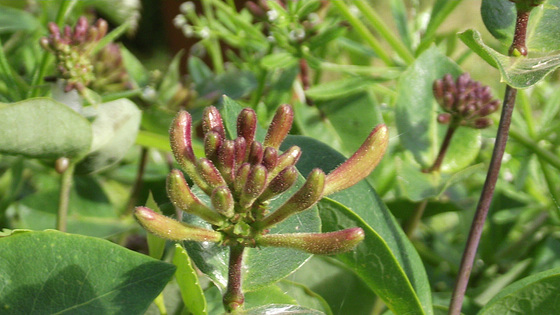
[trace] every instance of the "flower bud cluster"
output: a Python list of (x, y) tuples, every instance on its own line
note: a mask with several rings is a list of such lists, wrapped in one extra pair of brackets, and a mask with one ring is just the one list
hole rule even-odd
[(446, 74), (442, 79), (435, 80), (433, 84), (433, 93), (438, 103), (445, 112), (437, 116), (438, 122), (445, 124), (459, 125), (480, 129), (488, 127), (492, 124), (492, 120), (487, 116), (497, 111), (500, 106), (499, 100), (493, 98), (490, 88), (487, 86), (483, 86), (480, 82), (472, 80), (468, 73), (464, 73), (454, 80), (450, 74)]
[(200, 227), (187, 226), (142, 207), (137, 208), (135, 214), (140, 223), (150, 232), (175, 240), (183, 239), (218, 242), (228, 246), (273, 246), (288, 247), (319, 254), (334, 254), (352, 249), (363, 239), (364, 233), (359, 227), (331, 233), (312, 233), (268, 234), (270, 228), (292, 216), (312, 207), (324, 196), (352, 186), (369, 174), (377, 164), (385, 152), (388, 140), (387, 129), (384, 125), (377, 126), (357, 152), (347, 161), (327, 175), (320, 169), (312, 170), (303, 185), (282, 204), (275, 209), (269, 209), (270, 200), (284, 193), (296, 183), (299, 174), (295, 166), (302, 153), (300, 147), (294, 146), (283, 152), (278, 149), (291, 128), (294, 114), (290, 105), (282, 105), (278, 109), (269, 127), (263, 142), (256, 141), (257, 118), (254, 110), (247, 108), (242, 110), (237, 118), (237, 137), (231, 140), (226, 137), (226, 131), (219, 111), (214, 107), (207, 107), (203, 114), (202, 123), (205, 157), (197, 158), (194, 154), (191, 137), (192, 119), (188, 112), (182, 110), (174, 120), (170, 132), (170, 140), (175, 158), (182, 169), (189, 177), (209, 198), (210, 202), (206, 203), (194, 193), (180, 170), (174, 170), (168, 175), (167, 186), (168, 195), (175, 206), (188, 213), (198, 216), (212, 225), (213, 230), (202, 231)]
[(91, 52), (99, 40), (105, 36), (108, 29), (108, 25), (106, 21), (102, 19), (98, 19), (94, 25), (90, 25), (85, 17), (80, 17), (73, 31), (70, 26), (65, 26), (62, 30), (54, 23), (49, 23), (48, 28), (51, 35), (40, 39), (41, 46), (55, 55), (56, 59), (56, 66), (62, 77), (67, 83), (65, 87), (66, 92), (75, 89), (81, 93), (95, 78), (93, 71), (94, 67), (91, 58)]
[(91, 88), (96, 91), (101, 92), (115, 92), (130, 89), (132, 89), (132, 84), (127, 70), (124, 65), (120, 47), (114, 43), (110, 43), (92, 57), (92, 62), (94, 66), (93, 73), (96, 79), (91, 82)]

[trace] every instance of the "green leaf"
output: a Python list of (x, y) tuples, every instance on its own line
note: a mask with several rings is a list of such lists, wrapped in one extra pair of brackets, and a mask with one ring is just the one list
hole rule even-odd
[(86, 153), (90, 148), (92, 141), (92, 135), (90, 123), (83, 117), (65, 105), (48, 98), (35, 98), (15, 103), (7, 104), (0, 103), (0, 147), (0, 153), (7, 154), (19, 154), (27, 157), (42, 158), (74, 157)]
[(93, 138), (91, 150), (84, 160), (79, 163), (76, 168), (76, 173), (89, 173), (101, 170), (110, 166), (120, 161), (134, 143), (139, 129), (141, 117), (141, 112), (134, 103), (127, 99), (120, 99), (114, 101), (84, 108), (84, 115), (93, 120), (92, 124)]
[(169, 65), (165, 74), (162, 79), (160, 84), (158, 88), (158, 93), (157, 93), (159, 104), (168, 104), (180, 88), (182, 88), (181, 79), (180, 68), (180, 62), (183, 55), (183, 51), (179, 51), (173, 58)]
[(189, 74), (195, 84), (198, 85), (202, 84), (213, 76), (212, 70), (199, 58), (195, 56), (189, 56), (188, 61), (188, 68)]
[(523, 314), (557, 314), (559, 310), (558, 301), (560, 298), (560, 291), (556, 288), (560, 287), (560, 268), (555, 268), (525, 278), (514, 283), (505, 288), (486, 304), (486, 305), (479, 313), (479, 315), (508, 314), (514, 313)]
[(459, 34), (459, 38), (476, 53), (492, 65), (496, 65), (500, 72), (502, 81), (515, 88), (527, 88), (537, 83), (551, 72), (560, 66), (560, 54), (553, 54), (541, 57), (511, 57), (499, 53), (485, 44), (483, 42), (478, 31), (470, 29)]
[(0, 5), (0, 34), (24, 30), (25, 31), (32, 31), (38, 29), (40, 25), (39, 21), (31, 14), (23, 10), (7, 7), (3, 5)]
[[(287, 280), (282, 280), (277, 284), (283, 291), (290, 296), (294, 297), (298, 305), (318, 310), (326, 314), (333, 314), (333, 313), (327, 302), (321, 296), (314, 292), (308, 287), (302, 284)], [(335, 289), (330, 287), (329, 289)]]
[(0, 263), (0, 303), (3, 314), (63, 314), (143, 314), (151, 302), (163, 289), (175, 271), (174, 266), (129, 250), (110, 242), (100, 239), (63, 233), (56, 231), (18, 233), (7, 237), (0, 238), (0, 248), (2, 248), (2, 259)]
[(138, 86), (143, 87), (149, 83), (150, 78), (149, 73), (140, 60), (137, 59), (135, 55), (128, 50), (123, 44), (119, 44), (119, 46), (123, 60), (123, 64), (131, 78), (135, 81)]
[(182, 298), (186, 308), (194, 315), (204, 314), (203, 315), (208, 314), (206, 300), (198, 279), (198, 275), (192, 265), (189, 257), (186, 251), (179, 244), (175, 244), (175, 253), (173, 259), (173, 264), (178, 267), (175, 276), (180, 289)]
[[(361, 277), (376, 294), (384, 300), (388, 307), (398, 314), (431, 314), (431, 296), (429, 283), (421, 261), (416, 251), (398, 224), (372, 188), (365, 180), (356, 185), (322, 200), (319, 204), (323, 232), (334, 231), (354, 227), (361, 227), (366, 234), (365, 239), (353, 252), (335, 256)], [(304, 175), (317, 166), (327, 173), (346, 160), (343, 156), (326, 145), (307, 137), (289, 136), (283, 146), (296, 145), (302, 147), (303, 154), (297, 166)]]
[[(529, 19), (529, 24), (527, 30), (527, 47), (530, 52), (550, 52), (560, 50), (560, 0), (548, 0), (543, 4), (532, 9)], [(481, 6), (481, 12), (483, 21), (486, 27), (493, 36), (499, 40), (506, 48), (511, 45), (513, 38), (516, 20), (516, 8), (513, 2), (506, 0), (483, 0)]]
[[(432, 85), (434, 80), (442, 78), (447, 72), (457, 77), (461, 72), (458, 66), (439, 51), (435, 46), (424, 52), (402, 75), (397, 88), (396, 113), (396, 122), (401, 142), (413, 155), (422, 168), (426, 168), (432, 165), (440, 149), (447, 127), (438, 123), (436, 117), (441, 110), (435, 101), (432, 91)], [(468, 165), (477, 157), (481, 144), (480, 130), (468, 128), (458, 128), (454, 135), (441, 168), (442, 172), (451, 172), (459, 170)]]
[(261, 59), (261, 65), (266, 69), (272, 70), (279, 68), (286, 68), (290, 67), (294, 65), (298, 62), (298, 59), (294, 57), (291, 53), (285, 52), (279, 52), (273, 54), (267, 55)]
[(376, 82), (374, 79), (362, 76), (355, 76), (316, 85), (305, 91), (307, 96), (316, 100), (325, 100), (342, 97), (347, 97), (353, 94), (361, 92)]

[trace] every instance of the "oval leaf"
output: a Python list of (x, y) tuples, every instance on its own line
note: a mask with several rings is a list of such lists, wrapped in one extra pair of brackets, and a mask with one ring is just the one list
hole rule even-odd
[(10, 104), (0, 104), (0, 149), (0, 153), (9, 154), (16, 154), (34, 158), (44, 158), (73, 157), (84, 153), (89, 150), (92, 140), (91, 128), (89, 122), (83, 117), (65, 105), (48, 98), (36, 98)]
[(505, 288), (491, 300), (487, 304), (479, 313), (479, 315), (508, 314), (512, 313), (523, 314), (557, 314), (559, 309), (557, 304), (560, 297), (560, 292), (557, 287), (560, 287), (560, 268), (555, 268), (525, 278), (510, 285)]
[[(354, 186), (323, 199), (318, 205), (320, 212), (323, 232), (329, 232), (354, 227), (361, 227), (366, 234), (365, 240), (354, 251), (336, 256), (340, 260), (355, 272), (396, 314), (431, 314), (431, 296), (429, 283), (422, 263), (416, 251), (386, 207), (370, 185), (363, 181)], [(291, 136), (286, 140), (284, 146), (297, 145), (302, 148), (303, 154), (297, 166), (304, 175), (317, 166), (327, 172), (335, 168), (345, 160), (343, 156), (326, 145), (310, 138)]]
[(88, 314), (143, 314), (149, 305), (162, 290), (175, 271), (174, 266), (129, 250), (110, 242), (100, 239), (63, 233), (56, 231), (44, 231), (42, 232), (24, 232), (1, 238), (2, 258), (0, 262), (0, 304), (2, 308), (2, 314), (53, 314), (57, 313)]
[(177, 267), (176, 278), (180, 289), (183, 302), (191, 314), (196, 315), (204, 315), (208, 314), (206, 300), (198, 279), (198, 275), (192, 265), (189, 257), (187, 253), (179, 244), (175, 244), (175, 251), (173, 259), (173, 264)]
[(93, 119), (92, 125), (93, 135), (93, 141), (91, 150), (87, 157), (76, 166), (76, 173), (88, 173), (101, 170), (110, 166), (121, 160), (129, 149), (134, 143), (139, 129), (141, 118), (141, 112), (134, 103), (127, 99), (120, 99), (114, 101), (84, 108), (84, 115)]
[(560, 54), (549, 55), (542, 57), (528, 58), (530, 57), (512, 57), (504, 55), (487, 46), (482, 40), (479, 32), (471, 29), (459, 34), (459, 38), (476, 53), (492, 65), (497, 66), (500, 72), (502, 81), (515, 88), (526, 88), (535, 84), (560, 66)]

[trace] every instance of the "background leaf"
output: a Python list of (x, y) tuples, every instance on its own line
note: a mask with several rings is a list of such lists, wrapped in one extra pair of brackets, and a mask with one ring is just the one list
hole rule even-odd
[(25, 11), (0, 5), (0, 33), (5, 33), (18, 31), (23, 30), (27, 31), (31, 31), (35, 30), (40, 27), (39, 21), (29, 13)]
[(37, 98), (10, 104), (0, 104), (0, 141), (0, 153), (9, 154), (18, 154), (34, 158), (48, 158), (55, 159), (59, 157), (74, 157), (88, 151), (92, 141), (92, 136), (90, 124), (86, 119), (65, 105), (48, 98)]
[(192, 315), (208, 314), (206, 302), (197, 274), (191, 263), (191, 261), (186, 251), (179, 244), (175, 244), (175, 251), (173, 259), (173, 263), (177, 268), (176, 274), (175, 274), (181, 293), (182, 298), (186, 308)]
[(164, 287), (175, 271), (174, 266), (129, 250), (107, 241), (89, 237), (68, 234), (54, 231), (17, 233), (7, 237), (0, 238), (0, 247), (2, 251), (2, 260), (0, 260), (0, 290), (2, 294), (0, 298), (3, 314), (29, 314), (34, 313), (53, 314), (57, 313), (90, 314), (143, 314), (151, 302)]

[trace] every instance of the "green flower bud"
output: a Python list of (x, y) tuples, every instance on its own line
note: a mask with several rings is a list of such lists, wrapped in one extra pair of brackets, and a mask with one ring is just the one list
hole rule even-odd
[(148, 208), (144, 207), (137, 207), (134, 214), (140, 224), (148, 231), (162, 238), (177, 241), (189, 240), (198, 241), (220, 242), (222, 239), (221, 233), (190, 225), (185, 224), (155, 212)]
[(238, 169), (235, 175), (234, 184), (234, 190), (235, 196), (240, 196), (243, 190), (248, 179), (249, 174), (251, 171), (251, 165), (248, 163), (243, 163)]
[(229, 218), (234, 215), (234, 200), (231, 192), (227, 186), (220, 186), (213, 190), (211, 197), (211, 201), (214, 209), (223, 215)]
[(354, 185), (370, 174), (380, 161), (386, 150), (388, 143), (388, 130), (386, 126), (382, 124), (375, 127), (368, 137), (357, 151), (346, 161), (327, 175), (324, 193), (325, 196), (345, 189)]
[(243, 189), (240, 196), (239, 201), (240, 206), (244, 208), (250, 208), (256, 199), (259, 197), (266, 187), (267, 181), (267, 169), (262, 165), (259, 164), (252, 167), (251, 171), (248, 176), (247, 180)]
[(325, 175), (323, 171), (319, 169), (314, 169), (309, 174), (305, 183), (292, 197), (276, 210), (257, 224), (258, 228), (262, 229), (266, 229), (283, 221), (294, 214), (304, 211), (311, 207), (322, 198), (325, 185)]
[(222, 144), (223, 139), (222, 138), (217, 131), (210, 131), (209, 133), (205, 134), (204, 139), (204, 149), (206, 157), (210, 160), (215, 163), (217, 163), (219, 150)]
[(213, 189), (217, 188), (216, 187), (228, 185), (218, 170), (211, 161), (205, 158), (201, 158), (198, 162), (196, 168), (197, 173), (202, 179), (202, 183), (196, 183), (207, 195), (211, 195)]
[(291, 128), (293, 121), (294, 113), (292, 107), (288, 105), (284, 104), (279, 107), (268, 129), (264, 142), (264, 147), (272, 147), (278, 149), (280, 145), (288, 134)]
[(263, 202), (272, 198), (284, 192), (290, 188), (294, 184), (298, 177), (298, 172), (295, 166), (289, 166), (283, 170), (275, 177), (271, 180), (269, 184), (265, 190), (258, 199)]
[(278, 157), (278, 161), (276, 166), (270, 174), (271, 178), (277, 177), (275, 176), (287, 167), (295, 165), (301, 156), (302, 152), (300, 148), (296, 146), (292, 146), (286, 151)]
[(176, 207), (187, 213), (193, 214), (214, 225), (221, 226), (224, 222), (225, 218), (221, 215), (202, 203), (191, 191), (183, 175), (180, 171), (175, 169), (171, 171), (167, 178), (167, 192), (170, 199)]
[(331, 255), (343, 253), (351, 250), (357, 246), (365, 237), (364, 232), (361, 228), (356, 227), (339, 231), (324, 233), (303, 233), (281, 234), (271, 234), (261, 235), (256, 238), (257, 246), (269, 246), (291, 248), (300, 250), (308, 253), (315, 254)]

